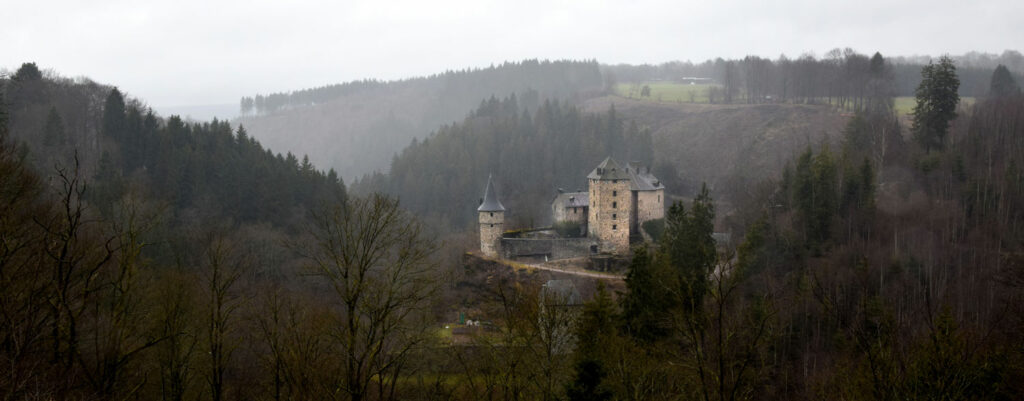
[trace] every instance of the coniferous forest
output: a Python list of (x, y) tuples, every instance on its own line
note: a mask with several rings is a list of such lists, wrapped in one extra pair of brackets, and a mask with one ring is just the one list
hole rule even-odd
[[(69, 399), (276, 400), (521, 399), (568, 400), (753, 399), (1019, 399), (1024, 396), (1024, 103), (1017, 69), (970, 66), (972, 104), (961, 102), (965, 73), (947, 56), (917, 67), (912, 113), (898, 114), (891, 98), (902, 93), (892, 75), (902, 67), (878, 57), (849, 57), (864, 68), (861, 81), (835, 77), (849, 86), (780, 99), (768, 88), (760, 95), (737, 84), (737, 98), (842, 113), (843, 128), (780, 158), (781, 169), (739, 190), (700, 185), (686, 191), (671, 156), (658, 158), (651, 128), (611, 107), (594, 112), (558, 96), (524, 99), (521, 93), (480, 97), (475, 108), (394, 154), (387, 171), (363, 175), (347, 187), (335, 169), (320, 170), (307, 158), (265, 147), (235, 121), (194, 122), (159, 114), (117, 88), (82, 78), (68, 79), (27, 62), (0, 82), (0, 399)], [(527, 266), (475, 257), (476, 208), (490, 173), (508, 213), (506, 229), (546, 226), (553, 189), (581, 190), (586, 174), (607, 156), (652, 166), (671, 196), (656, 240), (634, 246), (621, 279), (590, 279), (577, 306), (544, 290), (545, 275)], [(369, 81), (277, 96), (273, 106), (250, 106), (262, 113), (278, 113), (384, 85)], [(550, 92), (623, 82), (655, 70), (625, 66), (597, 68), (596, 62), (564, 67), (589, 73)], [(530, 68), (521, 67), (508, 82), (531, 82)], [(474, 326), (479, 328), (457, 338), (449, 325)], [(721, 231), (731, 232), (730, 243), (715, 240)], [(983, 67), (988, 83), (976, 84)]]

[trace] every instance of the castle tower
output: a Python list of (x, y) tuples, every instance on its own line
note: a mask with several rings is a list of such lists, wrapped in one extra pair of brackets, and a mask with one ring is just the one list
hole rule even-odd
[(478, 208), (480, 231), (480, 249), (482, 254), (489, 257), (498, 257), (500, 246), (500, 241), (503, 231), (504, 213), (505, 209), (498, 199), (497, 194), (493, 185), (491, 176), (489, 176), (484, 196)]
[(590, 207), (588, 219), (588, 236), (597, 240), (599, 251), (620, 254), (629, 252), (630, 220), (632, 213), (632, 201), (629, 174), (609, 156), (588, 175)]

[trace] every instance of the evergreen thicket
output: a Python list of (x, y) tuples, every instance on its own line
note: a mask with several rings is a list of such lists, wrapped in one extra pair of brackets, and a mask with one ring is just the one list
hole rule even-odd
[(459, 231), (476, 225), (475, 210), (489, 174), (493, 174), (502, 202), (508, 210), (506, 223), (511, 229), (549, 224), (550, 202), (560, 188), (570, 192), (587, 187), (585, 176), (607, 156), (622, 160), (635, 160), (650, 166), (652, 156), (650, 133), (622, 120), (613, 108), (602, 114), (585, 113), (570, 105), (546, 101), (533, 113), (523, 109), (514, 95), (501, 100), (492, 97), (482, 102), (464, 121), (443, 127), (423, 141), (416, 140), (393, 159), (389, 173), (369, 175), (352, 184), (352, 191), (365, 193), (375, 190), (383, 190), (401, 199), (404, 207), (445, 227)]

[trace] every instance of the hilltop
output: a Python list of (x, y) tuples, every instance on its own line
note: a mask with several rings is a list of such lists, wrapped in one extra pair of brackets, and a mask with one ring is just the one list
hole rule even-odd
[(490, 97), (515, 96), (523, 107), (532, 109), (538, 107), (544, 99), (582, 99), (601, 92), (604, 82), (596, 61), (547, 61), (527, 60), (483, 69), (452, 71), (430, 76), (390, 82), (361, 81), (242, 99), (243, 111), (251, 111), (235, 121), (268, 147), (308, 155), (315, 165), (334, 167), (344, 179), (351, 179), (373, 171), (386, 170), (393, 155), (409, 144), (414, 138), (422, 139), (443, 125), (464, 118), (468, 112)]
[(688, 103), (654, 102), (617, 96), (606, 96), (587, 100), (582, 107), (585, 111), (598, 112), (613, 106), (622, 119), (632, 121), (651, 132), (654, 158), (657, 162), (668, 164), (675, 168), (683, 184), (690, 189), (674, 188), (676, 193), (692, 192), (703, 181), (714, 187), (722, 184), (730, 177), (740, 175), (755, 181), (776, 175), (780, 172), (786, 160), (809, 145), (818, 146), (822, 141), (834, 139), (848, 118), (830, 107), (822, 105), (784, 104), (736, 104), (732, 105)]

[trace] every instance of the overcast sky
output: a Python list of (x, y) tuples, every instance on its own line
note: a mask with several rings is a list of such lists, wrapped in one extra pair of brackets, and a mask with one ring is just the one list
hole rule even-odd
[(834, 47), (851, 47), (863, 53), (879, 51), (886, 55), (959, 54), (972, 50), (995, 53), (1020, 48), (1024, 40), (1024, 0), (974, 1), (824, 0), (726, 1), (492, 1), (476, 0), (454, 1), (254, 1), (179, 0), (158, 2), (122, 1), (49, 0), (5, 2), (0, 20), (0, 68), (13, 70), (27, 60), (66, 76), (86, 76), (116, 86), (156, 107), (236, 103), (241, 96), (291, 90), (365, 78), (394, 79), (529, 58), (552, 59), (596, 59), (603, 63), (657, 63), (674, 60), (700, 61), (716, 57), (734, 58), (751, 54), (773, 57), (811, 52), (820, 56)]

